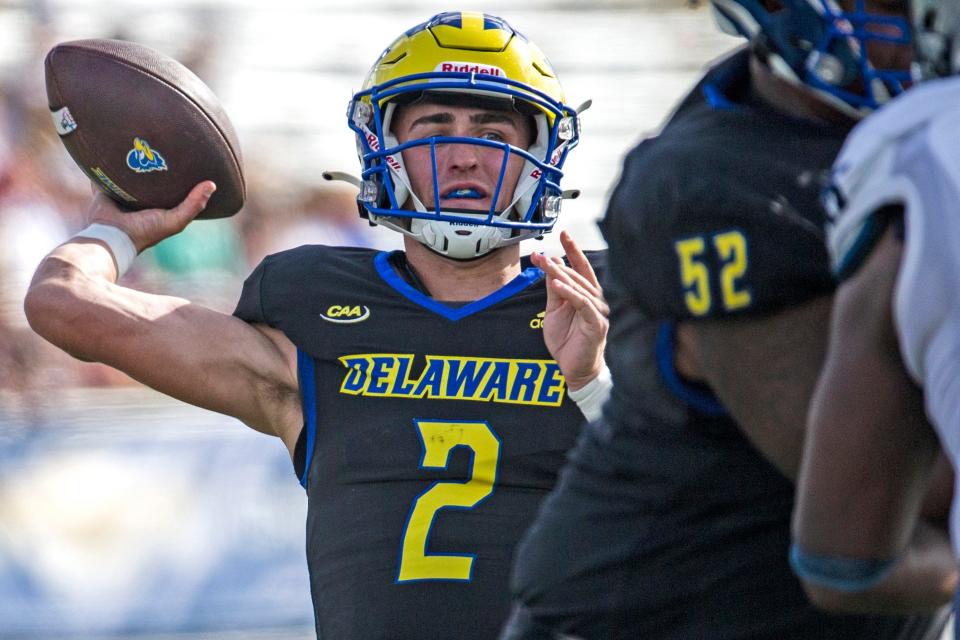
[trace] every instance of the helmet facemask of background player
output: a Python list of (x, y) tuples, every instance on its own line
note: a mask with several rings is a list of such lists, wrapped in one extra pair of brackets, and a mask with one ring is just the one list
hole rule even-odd
[[(854, 118), (862, 117), (902, 92), (910, 83), (909, 55), (896, 55), (910, 52), (911, 28), (903, 0), (710, 0), (716, 20), (723, 31), (752, 39), (773, 72), (792, 83), (805, 85), (838, 110)], [(877, 55), (882, 48), (893, 50), (893, 54)]]
[[(440, 14), (404, 33), (385, 50), (369, 72), (362, 90), (352, 98), (348, 111), (348, 124), (355, 131), (362, 172), (358, 201), (366, 218), (411, 237), (443, 256), (463, 260), (482, 256), (497, 248), (549, 232), (556, 221), (564, 193), (560, 186), (563, 162), (580, 137), (576, 110), (565, 105), (561, 86), (541, 50), (501, 19), (480, 13), (450, 12)], [(395, 129), (399, 111), (420, 104), (439, 104), (462, 108), (517, 113), (530, 123), (531, 134), (519, 144), (488, 138), (433, 134), (399, 143)], [(439, 165), (449, 153), (469, 153), (488, 159), (495, 155), (500, 175), (481, 189), (463, 188), (445, 193)], [(428, 154), (432, 172), (429, 189), (415, 189), (403, 155)]]

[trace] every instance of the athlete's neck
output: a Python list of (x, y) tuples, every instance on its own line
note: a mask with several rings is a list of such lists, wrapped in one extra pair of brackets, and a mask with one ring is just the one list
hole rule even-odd
[(793, 117), (845, 128), (852, 128), (858, 121), (828, 103), (807, 87), (794, 84), (774, 73), (769, 66), (755, 55), (751, 55), (750, 60), (751, 85), (756, 95), (762, 100), (779, 111)]
[(480, 299), (501, 288), (515, 278), (521, 272), (519, 246), (515, 244), (495, 250), (484, 256), (474, 260), (464, 261), (453, 260), (436, 254), (415, 240), (405, 237), (404, 246), (408, 263), (434, 300), (453, 302), (468, 302)]

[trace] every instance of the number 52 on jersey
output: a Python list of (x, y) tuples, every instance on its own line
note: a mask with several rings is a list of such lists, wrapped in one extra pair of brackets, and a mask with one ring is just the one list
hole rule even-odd
[[(674, 245), (678, 257), (680, 278), (684, 293), (684, 302), (689, 312), (695, 317), (705, 316), (715, 310), (715, 302), (711, 291), (718, 291), (723, 310), (728, 312), (748, 307), (752, 301), (751, 291), (740, 282), (748, 270), (748, 251), (746, 238), (738, 229), (699, 235), (677, 240)], [(711, 263), (720, 265), (711, 274)]]

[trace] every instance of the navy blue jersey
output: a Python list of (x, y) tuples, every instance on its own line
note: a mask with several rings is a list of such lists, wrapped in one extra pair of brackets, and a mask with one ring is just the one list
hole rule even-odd
[(924, 617), (834, 616), (813, 609), (787, 563), (794, 486), (755, 449), (706, 388), (684, 382), (673, 369), (673, 329), (677, 320), (764, 313), (832, 291), (832, 282), (821, 231), (820, 184), (843, 140), (843, 131), (813, 126), (781, 115), (750, 97), (746, 51), (719, 64), (686, 98), (658, 137), (645, 141), (630, 153), (602, 225), (610, 250), (605, 293), (612, 307), (608, 355), (615, 387), (602, 419), (585, 429), (555, 490), (520, 548), (512, 587), (530, 615), (556, 630), (591, 639), (726, 640), (798, 640), (935, 638), (942, 623)]
[(308, 493), (307, 551), (318, 637), (327, 640), (494, 638), (509, 609), (508, 577), (514, 548), (544, 495), (553, 487), (566, 451), (572, 446), (583, 416), (567, 397), (564, 378), (544, 345), (541, 325), (547, 297), (542, 272), (526, 263), (520, 276), (490, 296), (468, 304), (451, 306), (433, 301), (402, 278), (402, 255), (367, 250), (310, 246), (268, 257), (247, 280), (236, 314), (246, 321), (266, 324), (283, 331), (298, 348), (300, 385), (306, 422), (298, 448), (298, 471)]

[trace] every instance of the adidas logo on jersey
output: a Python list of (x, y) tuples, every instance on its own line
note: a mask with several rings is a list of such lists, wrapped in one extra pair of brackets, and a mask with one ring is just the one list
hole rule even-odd
[(332, 305), (324, 312), (320, 313), (321, 318), (329, 322), (341, 324), (347, 324), (358, 323), (364, 321), (370, 317), (370, 310), (368, 307), (359, 305)]
[(530, 321), (529, 325), (531, 329), (542, 329), (543, 324), (543, 320), (545, 316), (545, 311), (539, 313)]

